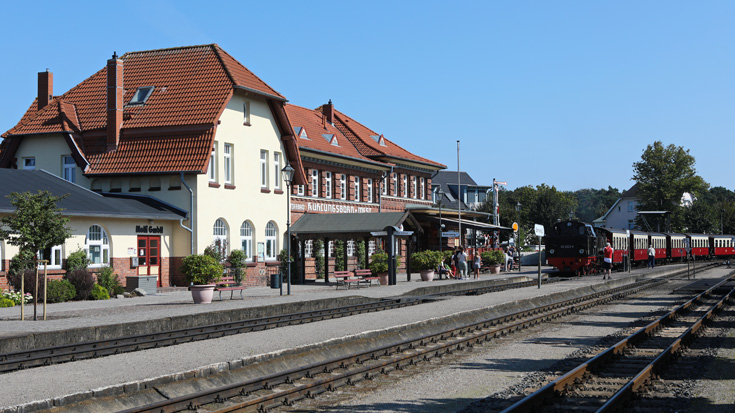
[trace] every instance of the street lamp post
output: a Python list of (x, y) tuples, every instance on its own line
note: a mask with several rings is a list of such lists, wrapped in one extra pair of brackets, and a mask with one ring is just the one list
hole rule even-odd
[(517, 202), (516, 206), (518, 225), (518, 233), (517, 238), (516, 247), (518, 254), (519, 260), (518, 265), (519, 273), (521, 270), (521, 263), (522, 259), (521, 254), (521, 236), (520, 232), (521, 226), (520, 216), (520, 212), (522, 204), (519, 202)]
[(444, 196), (444, 192), (442, 190), (440, 186), (437, 192), (437, 193), (439, 208), (439, 251), (442, 252), (443, 235), (442, 218), (442, 201)]
[(290, 218), (290, 206), (291, 186), (295, 170), (288, 162), (285, 167), (281, 170), (283, 179), (285, 181), (287, 188), (287, 261), (288, 259), (287, 268), (287, 295), (290, 295), (291, 285), (291, 241)]

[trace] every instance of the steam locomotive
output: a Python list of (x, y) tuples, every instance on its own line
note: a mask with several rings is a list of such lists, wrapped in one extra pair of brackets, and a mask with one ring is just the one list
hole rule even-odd
[(682, 261), (689, 255), (694, 257), (707, 259), (714, 258), (731, 259), (735, 254), (735, 235), (696, 234), (690, 233), (664, 233), (646, 232), (631, 230), (627, 231), (605, 228), (597, 228), (587, 223), (575, 220), (557, 222), (546, 236), (546, 251), (548, 263), (562, 272), (580, 275), (597, 273), (602, 259), (602, 250), (609, 241), (614, 250), (612, 266), (620, 266), (629, 257), (632, 266), (647, 261), (649, 244), (655, 249), (655, 260), (659, 263)]

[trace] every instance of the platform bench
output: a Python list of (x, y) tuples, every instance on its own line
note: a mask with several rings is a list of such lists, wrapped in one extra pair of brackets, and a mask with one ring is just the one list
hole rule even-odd
[(216, 282), (216, 286), (215, 290), (219, 292), (220, 302), (222, 299), (222, 291), (230, 291), (231, 295), (230, 299), (233, 300), (234, 291), (240, 291), (241, 299), (244, 300), (243, 291), (245, 287), (237, 284), (233, 277), (223, 277), (218, 281)]
[(371, 286), (373, 281), (376, 281), (379, 286), (379, 278), (376, 276), (372, 276), (372, 271), (369, 269), (355, 269), (354, 272), (355, 276), (360, 279), (360, 281), (364, 283), (369, 286)]
[(361, 280), (358, 278), (354, 278), (354, 274), (349, 271), (334, 271), (333, 276), (337, 281), (336, 290), (343, 286), (349, 289), (353, 285), (359, 288)]

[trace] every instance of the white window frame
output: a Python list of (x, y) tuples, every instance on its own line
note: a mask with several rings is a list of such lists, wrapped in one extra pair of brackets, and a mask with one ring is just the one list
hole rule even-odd
[(420, 180), (420, 193), (419, 197), (421, 200), (425, 200), (426, 181), (424, 177), (421, 177)]
[(243, 110), (244, 116), (243, 121), (244, 119), (244, 125), (249, 126), (251, 125), (250, 120), (250, 103), (249, 101), (245, 101), (243, 105)]
[(366, 182), (367, 186), (367, 198), (366, 202), (368, 202), (372, 203), (373, 201), (373, 180), (369, 177)]
[[(101, 225), (93, 224), (88, 229), (85, 239), (85, 249), (90, 262), (90, 267), (93, 268), (108, 266), (110, 261), (110, 250), (109, 239), (106, 230)], [(96, 256), (92, 253), (93, 248), (97, 252)]]
[(375, 253), (376, 249), (376, 243), (374, 239), (370, 239), (368, 243), (368, 256), (372, 256)]
[(346, 252), (348, 257), (354, 257), (355, 253), (355, 241), (353, 240), (347, 240), (346, 245), (347, 245)]
[(324, 172), (325, 182), (325, 190), (324, 197), (327, 198), (332, 198), (332, 174), (329, 170)]
[(281, 189), (281, 154), (278, 152), (274, 152), (274, 189)]
[(411, 176), (411, 186), (412, 194), (414, 199), (417, 199), (418, 195), (417, 188), (417, 181), (416, 176)]
[(346, 174), (341, 174), (340, 177), (340, 199), (345, 200), (347, 199), (347, 178)]
[(312, 169), (312, 191), (311, 196), (314, 197), (318, 197), (319, 195), (319, 171), (316, 169)]
[(402, 180), (402, 197), (407, 198), (408, 196), (408, 179), (407, 175), (404, 174)]
[(381, 193), (383, 196), (388, 195), (388, 189), (389, 183), (387, 175), (386, 177), (381, 178), (380, 182), (381, 186)]
[(76, 163), (71, 155), (63, 155), (62, 158), (62, 175), (63, 179), (69, 182), (76, 183)]
[(335, 257), (334, 252), (334, 240), (330, 240), (328, 243), (329, 257)]
[(253, 262), (254, 255), (252, 245), (253, 247), (253, 233), (254, 231), (253, 226), (250, 222), (246, 220), (241, 224), (240, 231), (240, 242), (241, 250), (245, 253), (246, 257), (246, 262)]
[(361, 197), (361, 193), (360, 178), (359, 176), (355, 176), (354, 179), (354, 193), (355, 191), (354, 201), (359, 202)]
[(233, 145), (225, 142), (224, 147), (224, 178), (225, 184), (232, 184), (232, 168), (233, 164), (232, 161)]
[(269, 221), (265, 229), (265, 260), (275, 260), (278, 254), (278, 231), (277, 226), (274, 221)]
[(307, 258), (312, 258), (313, 256), (313, 240), (309, 239), (304, 242), (304, 257)]
[(393, 173), (393, 178), (392, 176), (394, 187), (393, 196), (398, 196), (399, 185), (398, 182), (398, 175), (397, 173)]
[[(62, 269), (63, 251), (63, 245), (58, 245), (51, 248), (50, 257), (45, 257), (43, 251), (38, 251), (38, 256), (40, 260), (48, 260), (48, 269)], [(39, 264), (40, 268), (44, 268), (42, 264)]]
[(268, 151), (261, 150), (260, 155), (260, 166), (261, 184), (261, 188), (268, 188)]
[(303, 185), (296, 185), (296, 189), (297, 195), (302, 196), (306, 195), (305, 194), (305, 186)]
[(225, 220), (219, 217), (215, 222), (213, 226), (213, 244), (217, 249), (217, 241), (220, 241), (220, 245), (224, 247), (222, 251), (218, 250), (220, 257), (227, 257), (228, 253), (229, 246), (228, 239), (228, 230), (227, 225)]
[(36, 168), (36, 161), (35, 157), (25, 157), (27, 158), (23, 158), (23, 169), (26, 170), (35, 170)]
[(212, 150), (210, 156), (210, 161), (208, 171), (209, 182), (215, 182), (217, 181), (216, 158), (216, 141), (212, 148)]

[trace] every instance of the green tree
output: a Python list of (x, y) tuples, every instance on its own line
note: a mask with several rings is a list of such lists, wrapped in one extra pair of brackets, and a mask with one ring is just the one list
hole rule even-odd
[(44, 251), (46, 256), (50, 256), (50, 249), (54, 246), (62, 244), (72, 235), (68, 225), (69, 219), (60, 215), (61, 209), (55, 204), (69, 195), (55, 196), (47, 191), (39, 191), (35, 195), (29, 192), (19, 193), (14, 192), (7, 196), (16, 210), (13, 214), (3, 217), (0, 221), (0, 240), (7, 240), (9, 244), (18, 246), (21, 251), (28, 251), (34, 253), (38, 251)]
[(574, 192), (577, 202), (577, 207), (575, 214), (579, 220), (590, 223), (596, 219), (604, 215), (620, 196), (621, 194), (619, 190), (608, 186), (608, 189), (581, 189)]
[(685, 231), (696, 233), (719, 233), (719, 214), (716, 214), (713, 206), (701, 201), (695, 201), (691, 207), (686, 208), (684, 215), (686, 223)]
[(553, 186), (550, 187), (544, 183), (536, 187), (536, 196), (528, 210), (528, 222), (530, 225), (537, 224), (542, 224), (547, 230), (551, 228), (553, 224), (560, 220), (568, 219), (570, 211), (574, 211), (576, 207), (576, 200), (572, 194), (568, 192), (560, 192)]
[[(703, 196), (709, 185), (701, 177), (696, 174), (695, 166), (695, 159), (687, 149), (671, 144), (665, 147), (661, 141), (656, 141), (644, 150), (640, 161), (633, 164), (634, 172), (633, 178), (638, 184), (639, 211), (670, 211), (671, 226), (669, 230), (680, 231), (685, 227), (684, 219), (685, 211), (680, 204), (683, 193), (688, 192), (697, 197)], [(648, 216), (647, 221), (652, 230), (667, 230), (667, 225), (663, 216)], [(639, 215), (637, 224), (642, 228), (646, 227)]]

